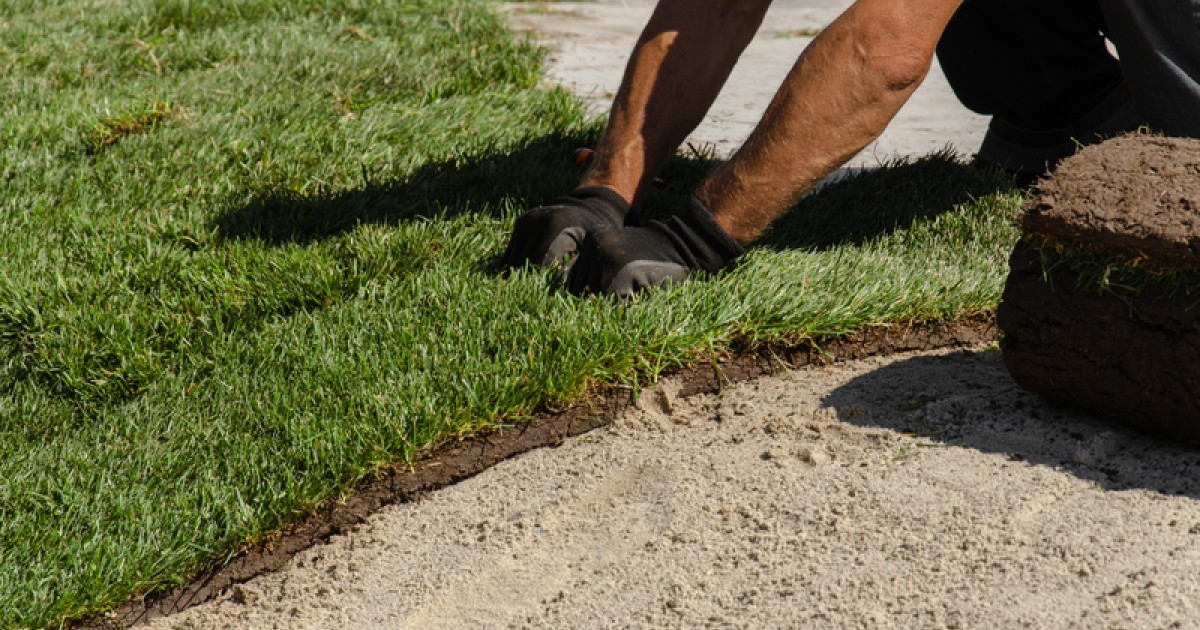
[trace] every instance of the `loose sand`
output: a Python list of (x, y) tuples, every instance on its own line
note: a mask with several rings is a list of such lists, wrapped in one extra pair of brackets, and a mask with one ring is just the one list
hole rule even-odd
[(551, 448), (530, 452), (414, 503), (385, 508), (357, 530), (299, 555), (285, 570), (241, 585), (209, 604), (151, 623), (153, 628), (796, 627), (1130, 628), (1196, 627), (1200, 616), (1200, 454), (1079, 414), (1047, 406), (1012, 383), (994, 350), (907, 354), (792, 372), (731, 387), (719, 394), (676, 399), (669, 379), (611, 426)]
[[(232, 588), (216, 600), (150, 624), (154, 628), (796, 627), (1135, 628), (1200, 626), (1200, 450), (1181, 448), (1078, 413), (1051, 407), (1014, 385), (995, 351), (978, 350), (899, 355), (792, 372), (726, 388), (721, 394), (679, 399), (669, 379), (608, 428), (515, 458), (417, 502), (385, 508), (356, 530), (297, 556), (284, 570)], [(623, 56), (636, 36), (651, 3), (524, 3), (513, 19), (556, 47), (549, 76), (603, 102), (619, 80)], [(692, 141), (712, 144), (725, 155), (756, 121), (770, 91), (808, 39), (787, 33), (824, 26), (845, 2), (780, 0), (725, 98)], [(936, 71), (882, 140), (858, 158), (857, 165), (954, 146), (970, 152), (982, 135), (983, 121), (961, 109)], [(587, 70), (604, 79), (577, 78)]]

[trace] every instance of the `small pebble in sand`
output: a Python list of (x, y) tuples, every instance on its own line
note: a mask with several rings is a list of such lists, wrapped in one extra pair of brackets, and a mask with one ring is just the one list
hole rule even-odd
[(828, 452), (822, 447), (818, 445), (813, 445), (800, 448), (797, 454), (799, 459), (804, 462), (814, 465), (814, 466), (826, 464), (830, 459)]

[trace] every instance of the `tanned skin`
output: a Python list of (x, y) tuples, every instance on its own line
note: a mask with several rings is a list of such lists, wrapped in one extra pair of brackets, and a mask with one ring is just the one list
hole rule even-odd
[[(742, 147), (704, 182), (696, 194), (723, 228), (744, 247), (805, 192), (879, 136), (928, 73), (940, 35), (962, 0), (858, 0), (806, 48), (777, 92), (762, 119)], [(641, 202), (654, 175), (708, 111), (740, 55), (760, 25), (771, 0), (720, 1), (662, 0), (657, 6), (630, 59), (593, 164), (580, 185), (608, 185), (636, 206)]]

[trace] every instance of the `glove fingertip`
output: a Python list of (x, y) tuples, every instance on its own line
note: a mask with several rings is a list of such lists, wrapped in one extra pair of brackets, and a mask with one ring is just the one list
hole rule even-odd
[(586, 237), (586, 231), (578, 227), (568, 227), (560, 232), (550, 243), (543, 256), (541, 264), (547, 266), (564, 264), (568, 258), (579, 250), (580, 242)]
[(582, 295), (583, 293), (580, 280), (580, 275), (578, 272), (578, 268), (573, 267), (567, 275), (566, 286), (567, 291), (575, 295)]

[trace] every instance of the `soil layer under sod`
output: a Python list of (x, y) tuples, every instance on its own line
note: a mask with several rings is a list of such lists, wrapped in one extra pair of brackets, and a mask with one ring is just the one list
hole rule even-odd
[(1010, 261), (1011, 270), (997, 315), (1005, 364), (1017, 382), (1031, 391), (1189, 442), (1200, 441), (1200, 140), (1129, 134), (1085, 149), (1064, 162), (1052, 177), (1041, 182), (1020, 220), (1025, 236), (1016, 246)]

